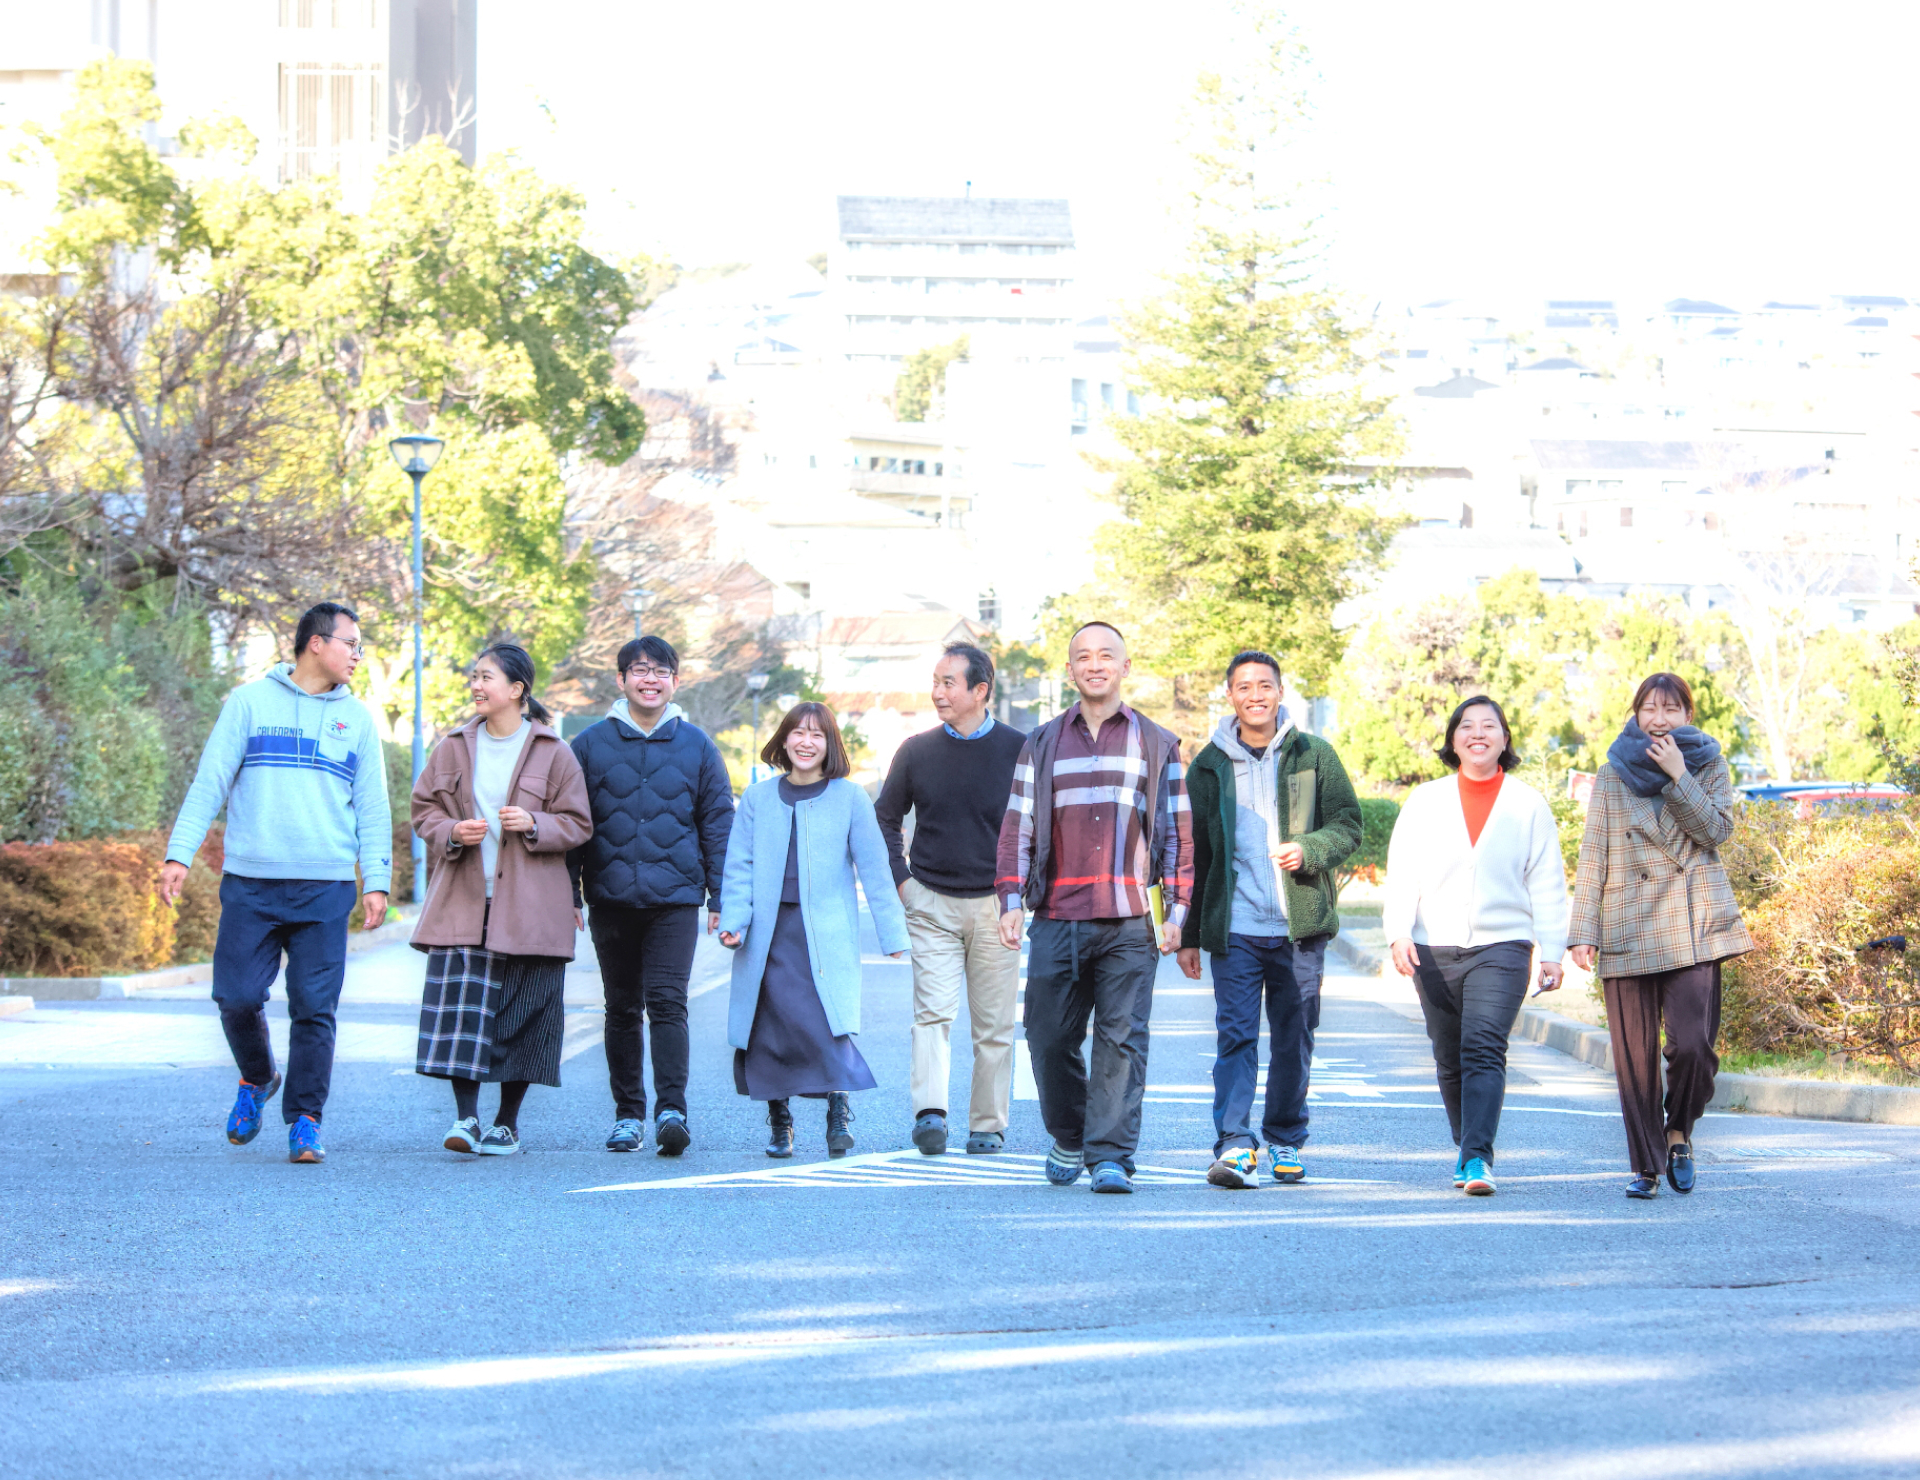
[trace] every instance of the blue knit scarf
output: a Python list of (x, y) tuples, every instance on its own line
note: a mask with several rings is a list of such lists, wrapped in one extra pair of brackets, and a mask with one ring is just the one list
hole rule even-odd
[[(1653, 738), (1631, 717), (1609, 749), (1608, 760), (1630, 790), (1640, 797), (1658, 796), (1672, 779), (1646, 755)], [(1687, 769), (1696, 772), (1710, 765), (1721, 756), (1721, 747), (1714, 737), (1691, 725), (1676, 727), (1669, 735), (1680, 747)]]

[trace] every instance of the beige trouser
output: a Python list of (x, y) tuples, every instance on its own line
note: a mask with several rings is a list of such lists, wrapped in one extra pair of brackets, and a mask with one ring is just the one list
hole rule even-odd
[(947, 1109), (950, 1068), (950, 1034), (964, 988), (969, 1004), (974, 1058), (969, 1113), (970, 1132), (1003, 1132), (1008, 1128), (1020, 956), (999, 942), (997, 904), (993, 896), (967, 899), (939, 894), (910, 877), (902, 892), (911, 947), (914, 984), (911, 1087), (914, 1111)]

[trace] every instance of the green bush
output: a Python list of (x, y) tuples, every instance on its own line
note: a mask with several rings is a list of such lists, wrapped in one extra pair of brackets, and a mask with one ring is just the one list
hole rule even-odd
[(1401, 806), (1395, 799), (1380, 797), (1360, 797), (1359, 801), (1362, 817), (1362, 838), (1358, 848), (1337, 871), (1337, 889), (1342, 890), (1358, 876), (1372, 883), (1377, 883), (1386, 865), (1388, 844)]
[(40, 842), (104, 837), (153, 829), (168, 821), (184, 795), (229, 681), (214, 665), (209, 628), (192, 602), (174, 602), (171, 582), (160, 582), (131, 594), (119, 592), (78, 566), (63, 570), (19, 556), (0, 562), (0, 840)]

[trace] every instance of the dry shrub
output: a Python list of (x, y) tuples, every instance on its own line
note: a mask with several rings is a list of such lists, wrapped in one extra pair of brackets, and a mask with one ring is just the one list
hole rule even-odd
[(1920, 845), (1910, 804), (1887, 812), (1844, 812), (1801, 819), (1777, 803), (1747, 806), (1733, 842), (1722, 852), (1756, 947), (1728, 968), (1723, 1023), (1726, 1042), (1733, 1047), (1760, 1052), (1844, 1051), (1888, 1059), (1905, 1070), (1920, 1034), (1920, 984), (1893, 951), (1861, 952), (1868, 942), (1899, 934), (1913, 938), (1920, 949)]
[(156, 861), (137, 842), (92, 840), (38, 844), (13, 843), (0, 846), (0, 975), (82, 977), (141, 971), (169, 963), (174, 950), (174, 917), (154, 892)]

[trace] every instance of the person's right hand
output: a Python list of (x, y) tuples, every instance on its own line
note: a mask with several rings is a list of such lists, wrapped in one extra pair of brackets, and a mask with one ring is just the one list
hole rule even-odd
[(1200, 952), (1198, 947), (1183, 947), (1178, 950), (1176, 959), (1182, 972), (1188, 979), (1199, 980), (1201, 973)]
[(1011, 950), (1019, 950), (1024, 912), (1016, 909), (1003, 914), (1000, 918), (998, 926), (999, 937), (1003, 946)]
[(463, 846), (475, 846), (483, 842), (488, 832), (488, 825), (484, 819), (468, 819), (457, 822), (454, 826), (452, 836), (454, 842)]
[(573, 912), (574, 917), (576, 924), (576, 931), (580, 931), (585, 929), (585, 920), (583, 912), (580, 908), (576, 907)]
[(1570, 948), (1570, 955), (1575, 965), (1584, 971), (1592, 972), (1597, 953), (1595, 947), (1591, 945), (1575, 945)]
[(730, 949), (738, 948), (741, 943), (741, 937), (733, 932), (721, 931), (718, 938), (723, 947)]
[(160, 898), (170, 906), (176, 904), (189, 871), (187, 865), (171, 860), (165, 862), (160, 870), (157, 887)]
[(1403, 976), (1412, 977), (1417, 973), (1417, 955), (1415, 945), (1409, 937), (1392, 941), (1391, 950), (1393, 963), (1397, 971)]

